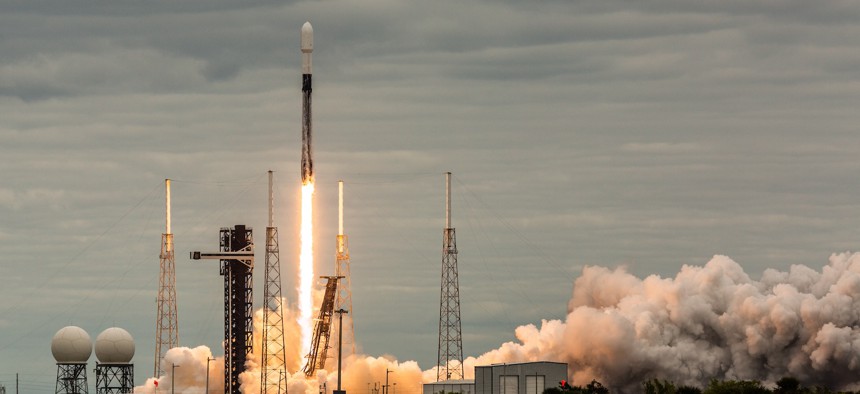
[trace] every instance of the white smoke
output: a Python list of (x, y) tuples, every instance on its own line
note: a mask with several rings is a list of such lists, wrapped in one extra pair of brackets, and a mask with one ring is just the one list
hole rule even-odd
[(475, 359), (466, 360), (467, 366), (504, 362), (547, 360), (568, 362), (572, 380), (579, 385), (597, 379), (617, 392), (639, 392), (641, 381), (654, 378), (669, 379), (678, 383), (702, 387), (711, 379), (750, 379), (773, 382), (785, 376), (794, 376), (804, 383), (844, 388), (857, 381), (860, 364), (860, 254), (836, 254), (820, 272), (797, 264), (785, 273), (768, 268), (758, 281), (751, 279), (737, 263), (724, 256), (716, 256), (703, 267), (684, 266), (674, 279), (653, 275), (641, 280), (620, 269), (587, 266), (576, 281), (565, 321), (543, 321), (539, 329), (533, 325), (520, 326), (515, 332), (520, 343), (508, 343)]
[[(774, 382), (784, 376), (794, 376), (807, 385), (817, 384), (849, 389), (860, 371), (860, 254), (835, 254), (821, 272), (795, 264), (787, 273), (767, 269), (759, 280), (752, 280), (737, 263), (724, 256), (716, 256), (704, 266), (684, 266), (673, 279), (653, 275), (641, 280), (620, 268), (586, 267), (576, 280), (565, 320), (542, 320), (540, 327), (530, 324), (516, 328), (517, 342), (503, 343), (498, 349), (464, 360), (466, 379), (474, 378), (474, 366), (505, 362), (550, 361), (568, 362), (571, 381), (581, 386), (595, 379), (619, 393), (640, 392), (640, 382), (653, 378), (668, 379), (680, 384), (703, 386), (711, 379), (750, 379)], [(398, 382), (397, 391), (412, 393), (421, 392), (421, 382), (435, 382), (436, 367), (423, 372), (415, 361), (400, 362), (389, 356), (378, 357), (355, 355), (344, 359), (343, 388), (349, 392), (374, 394), (370, 382), (383, 382), (388, 369), (390, 382)], [(170, 349), (165, 358), (166, 364), (177, 363), (176, 393), (203, 393), (206, 358), (212, 356), (206, 347)], [(337, 386), (336, 360), (309, 379), (299, 370), (304, 360), (298, 351), (287, 355), (289, 392), (293, 394), (316, 394), (324, 384), (329, 392)], [(259, 393), (259, 357), (254, 355), (247, 365), (248, 370), (241, 376), (243, 393)], [(288, 349), (295, 349), (300, 342), (300, 330), (295, 322), (298, 312), (294, 306), (285, 311), (285, 339)], [(223, 387), (223, 359), (219, 357), (210, 371), (210, 387)], [(136, 388), (135, 393), (152, 393), (152, 378), (144, 386)], [(159, 390), (170, 385), (170, 369), (160, 380)], [(254, 342), (254, 354), (259, 354), (260, 342)], [(254, 325), (259, 328), (261, 316), (258, 311)]]
[(211, 392), (223, 392), (224, 383), (223, 378), (224, 374), (223, 357), (218, 357), (211, 361), (207, 362), (213, 355), (207, 346), (199, 346), (195, 348), (180, 347), (172, 348), (166, 352), (161, 364), (166, 374), (158, 378), (148, 378), (144, 385), (135, 387), (134, 394), (150, 394), (171, 392), (175, 383), (175, 393), (184, 394), (201, 394), (205, 393), (208, 366), (208, 381)]
[[(342, 388), (349, 392), (374, 394), (369, 382), (379, 382), (377, 388), (383, 384), (387, 370), (390, 383), (397, 383), (395, 391), (414, 393), (421, 391), (422, 371), (416, 362), (410, 361), (401, 363), (390, 356), (375, 357), (363, 355), (354, 355), (343, 358), (343, 375)], [(175, 381), (175, 392), (183, 394), (205, 394), (207, 358), (213, 357), (210, 349), (204, 345), (194, 348), (180, 347), (169, 349), (161, 363), (165, 370), (165, 376), (148, 379), (144, 385), (135, 388), (134, 394), (156, 394), (155, 380), (158, 380), (157, 392), (171, 392), (171, 384)], [(324, 387), (328, 393), (337, 387), (336, 359), (328, 359), (325, 370), (319, 370), (311, 377), (305, 376), (301, 369), (304, 365), (307, 349), (300, 350), (301, 330), (298, 323), (299, 311), (297, 305), (289, 305), (283, 310), (284, 340), (286, 345), (285, 364), (289, 374), (286, 378), (288, 392), (292, 394), (318, 394)], [(261, 361), (263, 310), (255, 311), (253, 351), (245, 365), (246, 369), (239, 377), (242, 392), (246, 394), (259, 394), (261, 381)], [(224, 382), (224, 360), (222, 355), (210, 362), (209, 381), (210, 392), (223, 392)], [(322, 291), (316, 291), (314, 296), (318, 301), (322, 299)], [(173, 364), (177, 365), (175, 371), (171, 368)], [(289, 304), (283, 299), (283, 305)]]

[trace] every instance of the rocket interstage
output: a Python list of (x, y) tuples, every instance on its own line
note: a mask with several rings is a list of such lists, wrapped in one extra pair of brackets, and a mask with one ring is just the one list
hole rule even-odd
[(311, 98), (312, 88), (312, 62), (313, 40), (313, 31), (311, 23), (307, 22), (302, 26), (301, 34), (302, 68), (303, 72), (302, 81), (302, 149), (301, 175), (303, 184), (313, 183), (312, 136), (312, 115), (311, 108), (312, 102)]

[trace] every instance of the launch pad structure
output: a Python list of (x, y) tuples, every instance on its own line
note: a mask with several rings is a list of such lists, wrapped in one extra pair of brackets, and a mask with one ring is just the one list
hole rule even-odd
[(334, 303), (339, 279), (344, 278), (341, 276), (322, 276), (321, 279), (327, 279), (326, 288), (313, 334), (310, 351), (307, 356), (307, 362), (304, 368), (305, 376), (311, 377), (317, 369), (324, 369), (329, 345), (332, 318), (334, 313)]
[(224, 334), (225, 354), (225, 393), (240, 394), (239, 376), (245, 369), (245, 363), (252, 351), (253, 339), (253, 297), (252, 290), (254, 258), (253, 230), (243, 225), (235, 225), (234, 228), (220, 228), (220, 252), (213, 253), (191, 252), (191, 260), (208, 259), (220, 259), (220, 273), (224, 278), (224, 312), (225, 330)]

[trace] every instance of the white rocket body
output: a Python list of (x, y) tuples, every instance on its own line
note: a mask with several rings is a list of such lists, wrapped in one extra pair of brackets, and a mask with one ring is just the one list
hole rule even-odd
[(313, 40), (313, 29), (310, 23), (306, 22), (301, 29), (301, 40), (302, 62), (302, 66), (303, 74), (312, 74), (312, 62)]

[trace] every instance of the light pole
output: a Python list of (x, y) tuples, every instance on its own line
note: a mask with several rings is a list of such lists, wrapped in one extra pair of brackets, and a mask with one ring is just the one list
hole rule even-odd
[(175, 368), (180, 367), (182, 367), (174, 364), (172, 364), (171, 381), (171, 393), (174, 394), (175, 394)]
[(210, 362), (215, 360), (215, 358), (213, 358), (207, 357), (207, 361), (206, 378), (206, 388), (205, 393), (208, 394), (209, 394), (209, 378), (210, 366), (209, 368)]
[(393, 382), (393, 394), (396, 394), (396, 383), (397, 385), (396, 381), (394, 384)]
[(342, 308), (333, 312), (338, 313), (339, 317), (339, 326), (338, 349), (338, 374), (337, 391), (341, 393), (341, 388), (342, 374), (341, 370), (342, 358), (342, 322), (343, 314), (349, 312)]
[(392, 371), (386, 368), (386, 382), (384, 387), (383, 388), (383, 394), (390, 394), (388, 393), (389, 381), (389, 374), (394, 371)]

